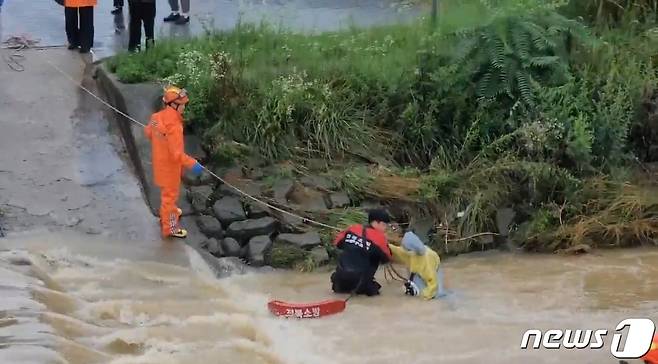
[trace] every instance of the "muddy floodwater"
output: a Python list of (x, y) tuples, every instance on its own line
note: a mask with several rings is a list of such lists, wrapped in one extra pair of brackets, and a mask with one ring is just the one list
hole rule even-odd
[(79, 235), (55, 236), (50, 235), (0, 239), (0, 363), (327, 363), (618, 363), (609, 353), (610, 333), (602, 350), (520, 350), (521, 334), (529, 328), (612, 329), (626, 317), (658, 318), (658, 249), (601, 251), (587, 256), (567, 257), (492, 252), (445, 259), (446, 284), (451, 293), (445, 299), (431, 302), (404, 296), (402, 286), (379, 275), (383, 294), (375, 298), (358, 297), (350, 300), (344, 313), (320, 319), (290, 320), (272, 318), (265, 306), (269, 298), (306, 301), (336, 297), (329, 291), (329, 272), (307, 274), (269, 271), (236, 275), (218, 280), (197, 253), (181, 244), (142, 245), (138, 242), (105, 241), (98, 237)]

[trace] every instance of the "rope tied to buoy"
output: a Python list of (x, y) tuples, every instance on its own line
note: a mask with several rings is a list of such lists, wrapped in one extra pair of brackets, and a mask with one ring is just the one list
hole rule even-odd
[[(246, 198), (272, 210), (300, 220), (305, 224), (309, 224), (336, 231), (344, 230), (336, 226), (333, 226), (295, 213), (262, 200), (249, 194), (225, 180), (209, 169), (205, 166), (202, 166), (207, 173), (222, 183)], [(100, 97), (81, 84), (77, 82), (68, 74), (49, 60), (44, 61), (51, 66), (55, 70), (62, 75), (72, 83), (101, 103), (133, 123), (145, 127), (146, 124), (139, 121), (127, 114), (123, 112)], [(464, 238), (448, 239), (446, 241), (461, 241), (471, 239), (472, 237), (462, 237)], [(473, 237), (485, 235), (498, 235), (495, 233), (481, 233), (473, 235)], [(404, 279), (393, 267), (392, 269), (395, 277)]]
[[(205, 166), (202, 166), (205, 171), (213, 177), (225, 185), (239, 193), (241, 195), (272, 210), (288, 215), (294, 218), (300, 219), (304, 223), (306, 223), (338, 231), (342, 230), (340, 228), (323, 223), (307, 217), (302, 216), (270, 204), (247, 193), (223, 179)], [(147, 126), (144, 123), (140, 122), (107, 102), (82, 85), (77, 83), (71, 76), (49, 61), (45, 61), (53, 68), (95, 99), (132, 122), (143, 127)]]
[(387, 264), (384, 268), (384, 275), (385, 279), (389, 282), (394, 281), (405, 283), (408, 279), (401, 275), (392, 264)]

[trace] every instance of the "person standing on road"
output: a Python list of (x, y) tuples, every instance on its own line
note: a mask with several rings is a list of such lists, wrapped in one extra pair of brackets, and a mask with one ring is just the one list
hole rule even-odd
[[(179, 0), (168, 0), (172, 11), (171, 14), (164, 18), (164, 22), (173, 22), (176, 24), (181, 25), (189, 23), (190, 19), (189, 15), (190, 7), (190, 0), (180, 0), (180, 9), (179, 6)], [(182, 12), (178, 11), (182, 8)]]
[(130, 19), (129, 32), (129, 43), (128, 50), (131, 52), (136, 52), (141, 50), (141, 28), (143, 23), (145, 34), (145, 38), (146, 50), (154, 43), (154, 25), (156, 13), (156, 4), (155, 0), (128, 0), (129, 2)]
[(79, 48), (81, 53), (88, 53), (93, 46), (94, 36), (94, 8), (97, 4), (97, 0), (64, 0), (66, 32), (69, 44), (67, 49), (72, 50)]
[(115, 0), (113, 1), (114, 5), (114, 9), (110, 12), (115, 15), (121, 13), (124, 5), (124, 0)]
[(203, 168), (196, 160), (185, 153), (184, 148), (183, 120), (182, 116), (189, 99), (185, 90), (174, 86), (169, 86), (165, 88), (163, 97), (164, 107), (161, 111), (153, 114), (150, 122), (144, 129), (146, 137), (150, 140), (152, 148), (152, 166), (155, 183), (160, 189), (161, 203), (159, 212), (162, 238), (172, 237), (183, 238), (187, 237), (187, 231), (179, 226), (179, 220), (183, 211), (177, 207), (179, 196), (183, 168), (190, 169), (194, 175), (199, 175), (203, 172)]

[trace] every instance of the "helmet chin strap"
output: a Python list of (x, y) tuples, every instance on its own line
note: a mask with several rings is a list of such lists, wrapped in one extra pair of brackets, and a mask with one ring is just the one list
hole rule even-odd
[(176, 110), (177, 111), (179, 111), (179, 108), (181, 104), (180, 104), (173, 102), (168, 102), (170, 103), (166, 103), (166, 105)]

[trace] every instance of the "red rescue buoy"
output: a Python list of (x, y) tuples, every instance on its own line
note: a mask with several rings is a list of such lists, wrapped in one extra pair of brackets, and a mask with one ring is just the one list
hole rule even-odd
[(269, 310), (276, 316), (300, 318), (318, 318), (342, 312), (346, 306), (346, 300), (330, 300), (308, 303), (294, 303), (275, 300), (273, 300), (268, 303)]

